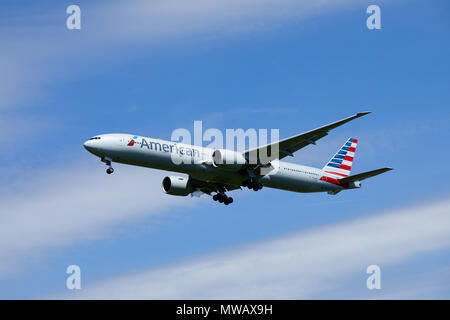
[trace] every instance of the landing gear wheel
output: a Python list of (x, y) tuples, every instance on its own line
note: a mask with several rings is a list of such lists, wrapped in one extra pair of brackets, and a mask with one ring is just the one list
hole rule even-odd
[(254, 182), (250, 179), (246, 179), (248, 180), (244, 180), (242, 183), (243, 188), (244, 187), (248, 187), (246, 188), (252, 189), (253, 183)]
[(212, 197), (214, 201), (218, 201), (220, 203), (224, 203), (226, 205), (231, 204), (233, 202), (233, 198), (232, 197), (228, 197), (226, 194), (222, 193), (218, 193), (212, 196)]
[(106, 170), (107, 175), (108, 174), (112, 174), (114, 171), (114, 170), (111, 165), (112, 163), (112, 159), (108, 157), (103, 157), (102, 156), (101, 161), (105, 163), (108, 167)]
[(213, 196), (213, 200), (217, 201), (221, 203), (223, 203), (227, 197), (225, 196), (227, 195), (220, 193), (218, 193)]
[(247, 187), (249, 188), (247, 189), (254, 189), (252, 190), (257, 191), (263, 188), (263, 185), (261, 183), (254, 181), (256, 180), (249, 179), (242, 182), (242, 186)]

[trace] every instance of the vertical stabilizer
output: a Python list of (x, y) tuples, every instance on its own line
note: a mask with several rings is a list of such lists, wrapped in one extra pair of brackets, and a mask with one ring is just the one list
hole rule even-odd
[(351, 137), (337, 152), (329, 162), (324, 166), (323, 170), (327, 175), (332, 176), (337, 178), (341, 178), (348, 177), (350, 174), (352, 166), (358, 140)]

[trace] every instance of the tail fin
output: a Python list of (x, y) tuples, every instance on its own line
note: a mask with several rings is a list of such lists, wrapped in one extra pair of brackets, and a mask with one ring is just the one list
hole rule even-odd
[(350, 174), (358, 140), (351, 137), (337, 152), (334, 156), (325, 166), (322, 170), (329, 175), (340, 178), (348, 177)]

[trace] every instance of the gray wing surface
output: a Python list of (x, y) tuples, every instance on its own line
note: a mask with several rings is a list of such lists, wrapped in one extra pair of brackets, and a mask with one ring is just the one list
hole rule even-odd
[[(326, 136), (330, 130), (334, 129), (346, 123), (370, 113), (372, 112), (361, 112), (352, 116), (329, 124), (310, 131), (281, 140), (277, 142), (260, 147), (248, 150), (243, 155), (248, 159), (254, 159), (258, 155), (268, 155), (268, 160), (282, 159), (287, 156), (293, 156), (293, 153), (305, 147), (310, 144), (315, 144), (316, 141)], [(275, 150), (278, 146), (278, 154), (271, 154), (271, 150)]]

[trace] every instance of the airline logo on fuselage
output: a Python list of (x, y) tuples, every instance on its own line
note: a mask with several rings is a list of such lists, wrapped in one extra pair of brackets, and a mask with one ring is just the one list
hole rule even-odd
[(135, 136), (131, 139), (130, 140), (127, 145), (128, 146), (134, 146), (135, 142), (135, 139), (137, 139), (137, 136)]
[(182, 156), (200, 157), (200, 151), (197, 149), (183, 146), (179, 146), (176, 144), (171, 144), (156, 142), (151, 140), (147, 141), (146, 139), (142, 138), (140, 142), (136, 140), (136, 136), (128, 142), (128, 146), (140, 145), (140, 149), (145, 148), (152, 150), (169, 153), (175, 153)]

